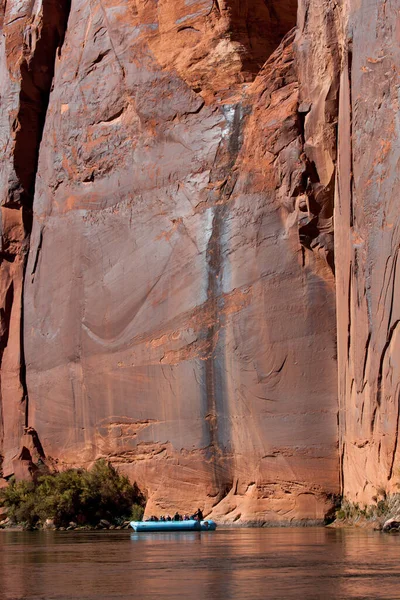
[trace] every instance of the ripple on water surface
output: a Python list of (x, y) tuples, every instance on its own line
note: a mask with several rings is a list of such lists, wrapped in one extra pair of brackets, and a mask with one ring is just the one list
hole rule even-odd
[(314, 528), (306, 529), (220, 529), (215, 532), (197, 533), (136, 534), (129, 531), (99, 532), (0, 532), (0, 600), (111, 600), (115, 599), (138, 600), (215, 600), (264, 600), (269, 598), (290, 599), (400, 599), (400, 536), (367, 531)]

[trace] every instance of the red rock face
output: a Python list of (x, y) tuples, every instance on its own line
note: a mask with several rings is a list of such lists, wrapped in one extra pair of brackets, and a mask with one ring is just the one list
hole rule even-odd
[(400, 22), (399, 7), (396, 2), (352, 3), (349, 8), (346, 48), (341, 84), (341, 110), (339, 133), (339, 158), (337, 203), (335, 228), (337, 232), (339, 377), (341, 412), (341, 443), (345, 494), (354, 500), (369, 503), (379, 488), (398, 492), (399, 462), (400, 356), (400, 266), (398, 260), (400, 241), (398, 184), (400, 159), (398, 86), (400, 62)]
[(342, 493), (352, 501), (371, 503), (378, 490), (397, 491), (399, 460), (398, 448), (399, 426), (400, 355), (398, 326), (399, 315), (397, 259), (400, 241), (397, 191), (400, 153), (398, 115), (398, 76), (400, 64), (399, 40), (400, 24), (397, 2), (362, 2), (351, 0), (343, 3), (325, 2), (322, 11), (320, 2), (304, 2), (300, 5), (297, 47), (301, 99), (307, 114), (305, 122), (305, 150), (308, 157), (314, 160), (321, 182), (336, 179), (334, 204), (335, 254), (338, 341), (339, 417)]
[[(362, 29), (362, 15), (340, 6), (302, 0), (297, 15), (297, 1), (248, 2), (213, 0), (108, 1), (99, 4), (73, 0), (71, 7), (46, 4), (33, 10), (7, 6), (3, 28), (2, 77), (8, 90), (1, 117), (6, 160), (2, 164), (3, 221), (2, 302), (2, 447), (4, 475), (32, 468), (39, 458), (63, 465), (88, 465), (99, 456), (109, 458), (148, 492), (148, 512), (203, 508), (220, 520), (258, 522), (324, 518), (339, 490), (335, 298), (338, 306), (341, 407), (341, 446), (348, 447), (344, 413), (353, 414), (351, 373), (359, 362), (343, 356), (347, 314), (349, 285), (346, 278), (353, 260), (350, 233), (350, 151), (346, 138), (354, 124), (345, 35), (352, 21)], [(388, 368), (376, 380), (394, 382), (395, 327), (383, 343)], [(346, 478), (358, 460), (352, 450), (342, 462)], [(395, 323), (395, 302), (381, 310)], [(360, 153), (362, 176), (371, 157)], [(364, 285), (360, 268), (350, 285)], [(362, 350), (356, 331), (349, 344)], [(361, 64), (366, 51), (360, 42), (357, 52)], [(347, 292), (335, 295), (334, 270), (339, 288)], [(376, 189), (371, 187), (370, 206), (376, 201)], [(334, 259), (334, 207), (337, 247)]]
[(23, 280), (32, 222), (32, 210), (38, 154), (54, 70), (54, 58), (56, 51), (62, 44), (68, 10), (57, 2), (49, 0), (42, 7), (28, 2), (4, 3), (0, 8), (0, 27), (2, 31), (0, 43), (0, 68), (1, 90), (0, 117), (0, 142), (2, 150), (2, 158), (0, 166), (1, 242), (0, 285), (0, 357), (1, 369), (0, 392), (0, 434), (5, 474), (15, 471), (27, 475), (27, 470), (22, 465), (29, 466), (30, 460), (24, 460), (29, 452), (23, 445), (32, 446), (32, 437), (21, 445), (22, 430), (28, 423), (24, 352), (21, 342), (23, 317), (22, 304)]

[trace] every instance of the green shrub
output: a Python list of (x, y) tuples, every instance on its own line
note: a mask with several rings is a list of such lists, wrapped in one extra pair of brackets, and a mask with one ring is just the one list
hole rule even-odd
[(144, 510), (145, 510), (144, 506), (136, 504), (133, 504), (130, 519), (132, 521), (142, 521), (144, 514)]
[(144, 511), (145, 499), (136, 484), (131, 485), (127, 477), (121, 475), (111, 464), (104, 460), (98, 460), (90, 470), (78, 469), (69, 469), (59, 473), (39, 475), (35, 481), (19, 481), (11, 480), (8, 487), (0, 491), (0, 502), (8, 508), (8, 516), (17, 523), (25, 523), (29, 528), (45, 522), (46, 518), (53, 518), (56, 526), (66, 526), (71, 520), (83, 525), (95, 525), (102, 519), (117, 523), (123, 518), (130, 518), (132, 511)]
[[(372, 500), (376, 503), (369, 506), (365, 505), (361, 508), (358, 503), (353, 503), (344, 498), (339, 509), (336, 513), (336, 518), (343, 521), (354, 522), (363, 517), (368, 520), (385, 519), (398, 515), (400, 510), (400, 494), (387, 494), (382, 488)], [(382, 499), (378, 500), (379, 496), (382, 496)]]

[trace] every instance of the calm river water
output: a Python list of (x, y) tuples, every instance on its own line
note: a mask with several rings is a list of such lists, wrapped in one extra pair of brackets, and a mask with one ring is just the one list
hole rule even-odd
[(335, 530), (319, 528), (293, 529), (221, 529), (210, 533), (138, 534), (125, 531), (82, 533), (74, 532), (0, 532), (0, 600), (110, 600), (115, 599), (138, 600), (197, 600), (334, 599), (400, 599), (400, 536), (357, 530)]

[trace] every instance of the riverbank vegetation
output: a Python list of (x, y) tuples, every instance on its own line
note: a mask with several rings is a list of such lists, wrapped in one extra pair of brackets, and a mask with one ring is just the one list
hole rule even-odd
[(39, 474), (31, 481), (17, 481), (11, 479), (8, 486), (0, 491), (0, 505), (7, 509), (7, 522), (27, 528), (41, 528), (50, 525), (55, 528), (100, 527), (102, 523), (106, 526), (120, 526), (127, 520), (133, 518), (138, 521), (144, 513), (145, 499), (136, 484), (132, 485), (126, 477), (122, 475), (106, 460), (98, 460), (90, 470), (82, 469), (70, 469), (55, 473), (46, 472)]
[(346, 499), (343, 499), (341, 506), (336, 513), (336, 519), (333, 525), (338, 526), (355, 525), (363, 527), (369, 527), (377, 529), (381, 529), (387, 520), (400, 518), (400, 493), (391, 494), (387, 494), (385, 490), (381, 489), (373, 499), (374, 503), (369, 506), (351, 502)]

